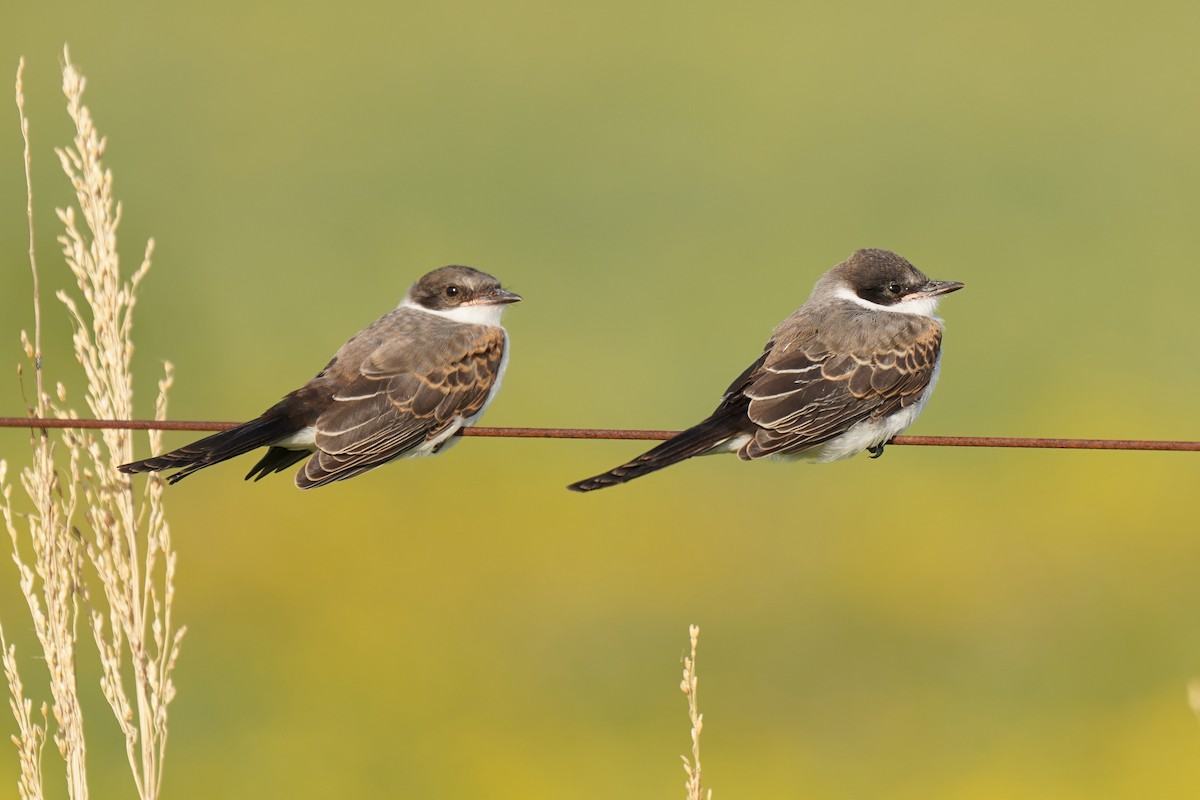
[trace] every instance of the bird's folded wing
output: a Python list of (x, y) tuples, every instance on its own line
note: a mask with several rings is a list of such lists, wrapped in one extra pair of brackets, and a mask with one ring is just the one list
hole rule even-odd
[(412, 348), (383, 344), (364, 360), (356, 376), (336, 393), (330, 406), (321, 414), (316, 425), (316, 452), (296, 480), (308, 487), (348, 478), (398, 457), (432, 439), (482, 410), (496, 379), (506, 342), (502, 328), (467, 326), (448, 340), (439, 366), (427, 359), (414, 364)]
[(844, 433), (857, 423), (887, 416), (917, 401), (930, 382), (936, 365), (941, 338), (941, 327), (932, 322), (912, 344), (873, 354), (836, 354), (816, 348), (795, 350), (775, 359), (765, 359), (743, 392), (749, 399), (748, 415), (758, 428), (753, 438), (743, 449), (743, 457), (756, 458), (768, 455), (795, 453), (828, 441)]

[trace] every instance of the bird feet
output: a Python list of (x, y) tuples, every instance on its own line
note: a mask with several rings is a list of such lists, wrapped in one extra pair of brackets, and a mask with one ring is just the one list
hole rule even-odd
[(875, 459), (883, 455), (885, 446), (883, 442), (873, 447), (868, 448), (867, 452), (871, 453), (870, 458)]

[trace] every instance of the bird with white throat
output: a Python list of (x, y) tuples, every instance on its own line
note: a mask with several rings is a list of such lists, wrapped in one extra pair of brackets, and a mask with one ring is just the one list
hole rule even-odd
[(522, 297), (503, 288), (492, 275), (464, 266), (446, 266), (428, 273), (412, 285), (398, 306), (349, 339), (315, 377), (252, 420), (160, 456), (120, 466), (121, 472), (132, 473), (178, 469), (169, 479), (172, 484), (198, 470), (265, 446), (268, 450), (246, 476), (256, 480), (305, 460), (295, 477), (297, 487), (307, 489), (350, 478), (398, 458), (434, 454), (449, 448), (459, 430), (476, 422), (498, 392), (509, 358), (508, 336), (500, 321), (502, 310)]
[(820, 277), (808, 301), (775, 328), (761, 355), (729, 386), (716, 410), (706, 419), (621, 466), (568, 486), (575, 491), (585, 492), (620, 484), (698, 455), (732, 451), (745, 460), (780, 457), (822, 462), (844, 459), (866, 450), (878, 458), (887, 442), (908, 428), (922, 411), (939, 377), (943, 324), (935, 314), (940, 298), (964, 287), (960, 282), (932, 280), (898, 254), (880, 249), (861, 249)]

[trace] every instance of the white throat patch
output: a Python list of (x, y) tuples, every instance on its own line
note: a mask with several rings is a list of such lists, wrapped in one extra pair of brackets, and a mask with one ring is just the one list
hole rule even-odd
[(406, 296), (400, 303), (399, 307), (423, 312), (438, 316), (462, 323), (483, 325), (493, 327), (500, 327), (501, 316), (504, 309), (504, 304), (475, 305), (461, 306), (453, 309), (445, 310), (437, 310), (426, 308), (415, 303)]

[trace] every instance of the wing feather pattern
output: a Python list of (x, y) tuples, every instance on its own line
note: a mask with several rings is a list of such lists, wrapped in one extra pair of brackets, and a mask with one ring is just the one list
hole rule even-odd
[(306, 489), (349, 478), (406, 454), (434, 452), (449, 435), (483, 410), (496, 384), (504, 357), (505, 339), (503, 328), (456, 324), (437, 329), (438, 340), (415, 347), (410, 337), (396, 336), (380, 344), (363, 359), (356, 373), (334, 395), (332, 401), (315, 422), (316, 452), (296, 475), (297, 486)]
[(817, 341), (808, 347), (777, 354), (767, 359), (744, 392), (749, 399), (748, 416), (757, 427), (754, 436), (738, 451), (743, 459), (796, 454), (834, 439), (858, 423), (883, 418), (916, 402), (928, 387), (935, 372), (941, 341), (941, 326), (934, 320), (913, 317), (905, 323), (921, 325), (921, 329), (899, 339), (912, 344), (899, 345), (889, 350), (874, 352), (868, 347), (836, 355)]

